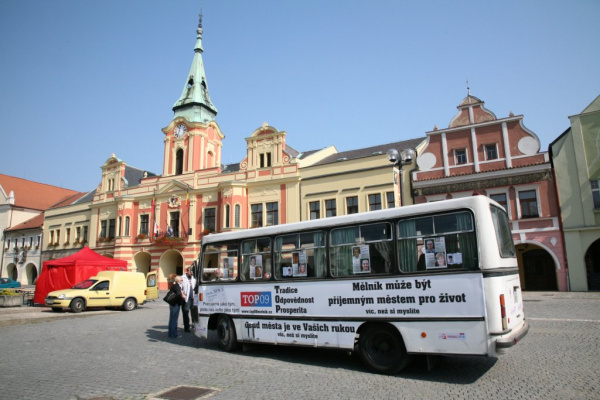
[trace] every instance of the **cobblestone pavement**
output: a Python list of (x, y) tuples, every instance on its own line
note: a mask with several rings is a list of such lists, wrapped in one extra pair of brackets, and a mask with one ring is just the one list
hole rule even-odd
[(169, 339), (167, 335), (168, 307), (161, 301), (151, 302), (131, 312), (117, 311), (91, 311), (80, 314), (56, 313), (40, 307), (20, 307), (20, 311), (0, 309), (0, 350), (2, 357), (0, 368), (0, 399), (65, 399), (69, 400), (110, 399), (151, 399), (168, 389), (183, 385), (215, 389), (209, 396), (215, 399), (320, 399), (324, 398), (343, 399), (420, 398), (435, 399), (523, 398), (548, 399), (599, 399), (600, 388), (600, 293), (532, 293), (524, 293), (525, 311), (531, 325), (529, 335), (509, 353), (498, 358), (443, 357), (430, 373), (424, 359), (416, 359), (409, 368), (396, 376), (383, 376), (368, 372), (355, 357), (339, 351), (273, 346), (259, 346), (247, 352), (226, 353), (218, 349), (215, 339), (201, 340), (186, 332), (181, 339)]

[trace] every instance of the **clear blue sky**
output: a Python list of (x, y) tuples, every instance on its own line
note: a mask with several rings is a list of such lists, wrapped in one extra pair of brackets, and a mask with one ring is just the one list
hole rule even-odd
[(579, 113), (600, 94), (600, 0), (551, 1), (493, 1), (307, 0), (298, 1), (248, 0), (113, 0), (91, 1), (67, 0), (4, 0), (0, 2), (0, 122), (1, 130), (0, 173), (82, 191), (94, 189), (102, 179), (100, 167), (112, 153), (134, 167), (162, 173), (164, 127), (173, 119), (172, 106), (181, 94), (192, 59), (200, 6), (203, 10), (204, 61), (211, 98), (218, 110), (217, 121), (224, 134), (223, 163), (239, 162), (245, 157), (247, 137), (264, 122), (288, 133), (287, 143), (301, 152), (333, 145), (341, 151), (423, 136), (435, 126), (446, 128), (467, 92), (467, 78), (473, 93), (499, 118), (507, 117), (510, 111), (524, 115), (524, 124), (540, 138), (543, 150), (569, 126), (568, 116)]

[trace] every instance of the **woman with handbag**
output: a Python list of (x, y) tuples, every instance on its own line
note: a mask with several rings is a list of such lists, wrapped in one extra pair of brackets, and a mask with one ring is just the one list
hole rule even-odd
[[(174, 282), (167, 295), (165, 299), (169, 304), (170, 311), (169, 318), (168, 332), (168, 336), (172, 338), (177, 338), (182, 337), (177, 334), (177, 329), (180, 307), (184, 300), (183, 294), (181, 289), (182, 279), (179, 275), (174, 277)], [(167, 301), (168, 297), (172, 297), (171, 301)]]

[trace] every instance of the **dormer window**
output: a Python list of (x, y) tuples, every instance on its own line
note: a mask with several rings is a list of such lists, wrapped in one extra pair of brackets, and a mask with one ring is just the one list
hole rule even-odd
[(260, 153), (259, 156), (260, 168), (272, 167), (271, 166), (271, 153)]

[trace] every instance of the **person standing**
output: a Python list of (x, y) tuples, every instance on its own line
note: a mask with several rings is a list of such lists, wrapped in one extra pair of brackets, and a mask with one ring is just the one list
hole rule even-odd
[(177, 334), (177, 328), (180, 306), (183, 304), (184, 300), (183, 294), (181, 288), (182, 282), (182, 278), (178, 276), (173, 277), (174, 282), (170, 289), (170, 292), (174, 292), (176, 296), (176, 300), (169, 304), (170, 313), (169, 315), (168, 336), (172, 338), (177, 338), (182, 337)]
[(194, 289), (196, 285), (196, 280), (193, 275), (193, 271), (191, 267), (186, 267), (186, 273), (181, 277), (182, 281), (182, 289), (184, 302), (181, 309), (183, 314), (184, 330), (186, 332), (191, 332), (190, 325), (190, 311), (192, 310), (194, 299)]

